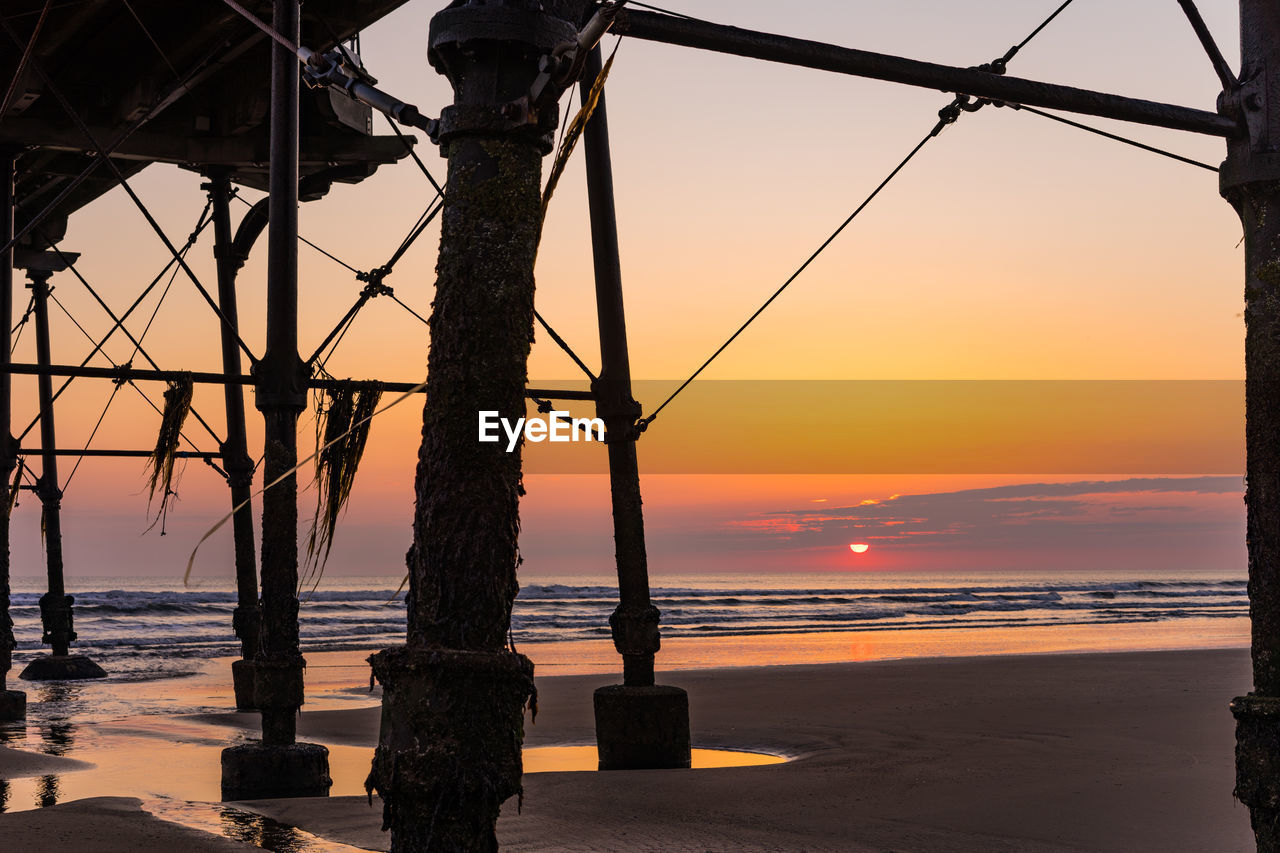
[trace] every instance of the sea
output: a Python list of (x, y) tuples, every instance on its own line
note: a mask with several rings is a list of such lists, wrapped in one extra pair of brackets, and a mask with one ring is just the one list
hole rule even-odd
[[(662, 612), (661, 684), (680, 684), (688, 669), (841, 663), (874, 666), (891, 659), (1239, 647), (1248, 643), (1246, 582), (1242, 577), (1206, 572), (1145, 576), (1122, 572), (1061, 575), (995, 572), (987, 574), (657, 575), (652, 579), (652, 599)], [(76, 652), (90, 656), (110, 674), (103, 680), (34, 683), (15, 678), (28, 659), (41, 653), (37, 579), (17, 580), (11, 606), (19, 644), (9, 685), (27, 693), (27, 720), (0, 724), (0, 745), (88, 761), (92, 769), (0, 781), (0, 812), (39, 808), (89, 796), (137, 796), (152, 814), (285, 853), (331, 853), (339, 848), (284, 826), (283, 841), (269, 843), (260, 817), (220, 805), (220, 751), (258, 736), (256, 726), (233, 730), (214, 722), (231, 707), (230, 662), (240, 651), (230, 626), (237, 597), (230, 581), (202, 580), (190, 586), (152, 578), (71, 578), (66, 585), (75, 598)], [(366, 661), (369, 652), (404, 642), (406, 612), (399, 579), (326, 576), (319, 588), (301, 593), (300, 638), (307, 661), (305, 706), (311, 710), (369, 709), (380, 701)], [(526, 577), (514, 608), (511, 638), (541, 676), (582, 675), (594, 683), (611, 683), (621, 674), (606, 622), (616, 603), (616, 585), (607, 577)], [(372, 751), (368, 746), (329, 744), (334, 795), (362, 795)], [(588, 770), (597, 767), (593, 745), (568, 746), (587, 757), (574, 766), (534, 749), (525, 752), (526, 770)]]
[[(805, 574), (656, 576), (651, 583), (653, 602), (661, 611), (662, 636), (668, 644), (697, 639), (748, 642), (755, 638), (853, 632), (872, 637), (877, 632), (946, 632), (961, 629), (993, 629), (1002, 637), (1033, 636), (1025, 630), (1088, 625), (1099, 631), (1139, 624), (1159, 624), (1165, 637), (1186, 627), (1185, 647), (1197, 646), (1193, 633), (1216, 620), (1241, 620), (1249, 611), (1244, 577), (1210, 572), (1147, 576), (1123, 572), (1062, 575), (994, 573), (982, 574)], [(239, 645), (230, 628), (237, 599), (232, 581), (203, 580), (186, 587), (179, 581), (150, 578), (81, 578), (67, 583), (75, 599), (76, 651), (93, 657), (118, 679), (146, 679), (187, 673), (198, 660), (238, 655)], [(318, 589), (301, 591), (300, 628), (303, 653), (371, 651), (403, 642), (407, 615), (399, 577), (345, 577), (328, 575)], [(616, 584), (606, 577), (525, 578), (514, 608), (511, 634), (518, 647), (537, 661), (539, 646), (598, 648), (609, 637), (608, 616), (617, 603)], [(18, 643), (17, 662), (41, 651), (37, 579), (15, 579), (11, 608)]]

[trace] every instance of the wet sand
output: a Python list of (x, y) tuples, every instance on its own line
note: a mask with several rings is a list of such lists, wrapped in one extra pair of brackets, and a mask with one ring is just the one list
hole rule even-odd
[(137, 799), (121, 797), (86, 799), (34, 811), (19, 812), (0, 816), (0, 829), (4, 834), (6, 851), (92, 851), (96, 853), (171, 853), (178, 850), (188, 853), (231, 853), (261, 849), (254, 846), (169, 822), (144, 813)]
[(91, 764), (79, 760), (15, 749), (0, 745), (0, 779), (13, 779), (61, 773), (90, 768)]
[[(914, 660), (677, 672), (662, 679), (690, 690), (695, 746), (780, 751), (794, 760), (773, 766), (680, 771), (528, 774), (523, 814), (505, 808), (499, 829), (504, 849), (515, 851), (661, 850), (842, 851), (1245, 851), (1252, 849), (1246, 809), (1232, 800), (1233, 723), (1226, 706), (1231, 697), (1248, 689), (1248, 652), (1218, 650)], [(389, 838), (379, 831), (379, 810), (358, 796), (322, 800), (266, 801), (243, 805), (316, 835), (370, 850), (386, 850)], [(541, 679), (539, 721), (528, 729), (529, 747), (593, 742), (590, 691), (610, 678), (590, 675)], [(91, 850), (99, 847), (40, 843), (39, 828), (77, 826), (90, 839), (100, 832), (132, 833), (94, 800), (0, 817), (0, 836), (20, 850)], [(307, 739), (368, 749), (376, 739), (377, 708), (304, 711), (300, 728)], [(150, 819), (139, 826), (135, 850), (158, 850)], [(229, 849), (225, 839), (183, 840), (192, 852)], [(191, 722), (253, 725), (253, 716), (212, 715)]]

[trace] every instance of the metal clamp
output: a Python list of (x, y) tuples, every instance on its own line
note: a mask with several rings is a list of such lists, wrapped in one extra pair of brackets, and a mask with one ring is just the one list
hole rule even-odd
[(43, 629), (42, 643), (46, 644), (67, 643), (75, 641), (77, 637), (74, 627), (73, 605), (74, 597), (70, 595), (57, 596), (50, 593), (46, 593), (39, 598), (39, 606)]
[(623, 655), (652, 655), (660, 650), (660, 634), (659, 629), (660, 611), (652, 605), (636, 609), (626, 609), (621, 605), (609, 616), (609, 625), (616, 650)]
[(472, 105), (456, 104), (444, 107), (436, 129), (434, 141), (443, 146), (456, 137), (473, 134), (488, 135), (503, 135), (526, 132), (534, 136), (540, 149), (544, 155), (553, 150), (554, 132), (558, 125), (558, 113), (553, 109), (543, 110), (535, 109), (527, 95), (498, 105)]
[(384, 265), (373, 269), (367, 272), (360, 272), (356, 273), (356, 280), (367, 283), (361, 292), (362, 297), (372, 298), (383, 295), (395, 295), (392, 287), (384, 283), (385, 277), (391, 273), (391, 269)]
[(603, 3), (573, 41), (559, 45), (550, 53), (542, 57), (539, 62), (539, 74), (531, 87), (530, 94), (533, 103), (542, 105), (556, 100), (561, 92), (581, 77), (589, 54), (596, 47), (613, 24), (625, 3), (613, 1)]
[(292, 658), (278, 660), (257, 658), (252, 663), (255, 707), (261, 710), (291, 710), (299, 708), (305, 699), (304, 678), (305, 660), (299, 656)]

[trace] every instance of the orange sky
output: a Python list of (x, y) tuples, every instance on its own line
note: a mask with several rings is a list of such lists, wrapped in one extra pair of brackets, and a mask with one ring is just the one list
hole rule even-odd
[[(944, 132), (790, 290), (705, 375), (713, 379), (1238, 379), (1243, 377), (1240, 226), (1209, 173), (1011, 111), (988, 108)], [(932, 124), (945, 94), (637, 42), (622, 44), (608, 90), (633, 369), (638, 378), (672, 382), (691, 371), (814, 249)], [(1009, 73), (1212, 109), (1217, 82), (1177, 5), (1160, 0), (1072, 6), (1016, 58)], [(764, 0), (705, 0), (680, 7), (710, 19), (966, 66), (989, 60), (1030, 31), (1056, 3), (833, 0), (796, 5)], [(222, 484), (199, 464), (188, 465), (168, 536), (138, 538), (146, 524), (140, 463), (89, 460), (66, 490), (68, 574), (175, 574), (202, 530), (217, 520), (226, 500)], [(697, 530), (711, 534), (754, 513), (792, 509), (822, 492), (845, 500), (952, 491), (996, 482), (936, 469), (934, 477), (646, 479), (652, 552), (682, 569), (732, 570), (742, 563), (696, 549)], [(420, 399), (378, 421), (335, 555), (334, 570), (393, 575), (404, 565)], [(302, 208), (302, 232), (357, 268), (381, 265), (431, 197), (425, 181), (408, 161)], [(538, 308), (592, 365), (597, 363), (586, 208), (579, 157), (552, 203), (538, 269)], [(563, 565), (609, 569), (607, 494), (600, 479), (531, 478), (525, 525), (531, 572), (553, 573)], [(81, 271), (121, 309), (166, 261), (164, 250), (122, 193), (114, 192), (73, 218), (63, 250), (82, 252)], [(413, 1), (362, 35), (365, 60), (382, 85), (434, 115), (448, 99), (447, 85), (424, 63), (425, 26), (439, 2)], [(426, 328), (386, 299), (371, 302), (328, 367), (335, 375), (420, 380), (426, 356)], [(181, 275), (146, 341), (163, 367), (217, 370), (217, 326)], [(348, 272), (303, 246), (301, 322), (304, 357), (345, 311), (361, 287)], [(155, 166), (132, 181), (176, 243), (186, 236), (203, 202), (198, 175)], [(125, 388), (95, 438), (95, 447), (147, 447), (159, 418)], [(83, 444), (111, 390), (109, 384), (80, 381), (59, 403), (60, 444)], [(400, 299), (427, 313), (438, 231), (429, 229), (389, 279)], [(261, 351), (265, 256), (262, 245), (240, 276), (244, 338)], [(15, 570), (39, 573), (38, 508), (28, 497), (15, 515)], [(1216, 164), (1224, 154), (1219, 140), (1127, 127), (1122, 132)], [(540, 386), (575, 377), (573, 365), (540, 334), (530, 372)], [(93, 335), (109, 324), (71, 278), (58, 276), (56, 294)], [(1234, 2), (1199, 4), (1229, 58), (1236, 53)], [(54, 308), (55, 361), (79, 363), (89, 344)], [(1188, 498), (1234, 532), (1240, 506), (1213, 492)], [(653, 445), (681, 446), (687, 418), (674, 408), (654, 425)], [(1161, 471), (1123, 467), (1123, 457), (1078, 474), (1233, 473), (1235, 465)], [(15, 432), (34, 411), (34, 382), (15, 380)], [(196, 404), (216, 426), (222, 418), (219, 389), (200, 389)], [(1117, 440), (1159, 443), (1169, 436), (1117, 423)], [(210, 286), (214, 277), (208, 240), (197, 245), (192, 265)], [(205, 570), (229, 575), (226, 541), (213, 542)], [(847, 549), (805, 565), (855, 569)], [(34, 335), (24, 333), (15, 359), (34, 360)], [(419, 147), (438, 177), (444, 164), (425, 140)], [(1027, 560), (1035, 543), (1006, 542), (1001, 546)], [(1208, 412), (1220, 433), (1239, 415)], [(1139, 547), (1131, 537), (1111, 543), (1117, 556)], [(121, 363), (133, 350), (117, 340), (108, 352)], [(569, 529), (561, 553), (539, 549)], [(250, 410), (251, 446), (260, 443), (258, 417)], [(1215, 560), (1236, 560), (1235, 547), (1224, 543)], [(192, 424), (190, 436), (209, 449), (213, 443)], [(1062, 447), (1073, 437), (1035, 438)]]

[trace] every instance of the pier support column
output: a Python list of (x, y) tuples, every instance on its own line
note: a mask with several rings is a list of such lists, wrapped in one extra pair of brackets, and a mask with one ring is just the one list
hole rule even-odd
[[(600, 769), (688, 768), (691, 758), (688, 699), (684, 689), (655, 685), (654, 658), (660, 647), (659, 610), (651, 604), (636, 445), (641, 408), (632, 395), (605, 97), (603, 91), (583, 135), (590, 214), (602, 369), (595, 387), (598, 415), (606, 425), (617, 572), (619, 583), (619, 605), (609, 619), (614, 645), (623, 658), (623, 685), (601, 688), (593, 695)], [(581, 88), (584, 104), (601, 69), (601, 51), (597, 46), (587, 60)]]
[(534, 268), (541, 215), (540, 187), (542, 158), (551, 151), (558, 110), (531, 106), (528, 98), (543, 56), (577, 38), (576, 18), (585, 4), (505, 2), (455, 4), (432, 18), (428, 59), (453, 85), (455, 100), (441, 115), (440, 145), (448, 167), (431, 334), (422, 444), (418, 457), (413, 543), (406, 558), (410, 574), (407, 645), (380, 652), (369, 659), (384, 691), (380, 739), (367, 785), (380, 795), (394, 853), (496, 851), (495, 823), (502, 803), (521, 791), (524, 711), (534, 692), (532, 662), (509, 647), (510, 616), (517, 591), (519, 500), (522, 494), (521, 453), (477, 440), (477, 413), (492, 410), (507, 418), (524, 417), (528, 357), (533, 336)]
[[(86, 656), (70, 655), (70, 644), (77, 638), (73, 621), (73, 598), (65, 590), (60, 522), (61, 491), (58, 479), (52, 377), (43, 373), (38, 379), (42, 457), (42, 472), (37, 484), (37, 493), (41, 502), (47, 571), (47, 591), (39, 600), (43, 630), (42, 642), (52, 647), (52, 654), (37, 657), (27, 665), (19, 677), (29, 680), (68, 680), (106, 677), (105, 671)], [(52, 366), (48, 306), (50, 289), (49, 280), (53, 272), (65, 268), (65, 261), (54, 255), (47, 253), (33, 257), (27, 270), (33, 297), (38, 363), (45, 368)]]
[(1248, 806), (1259, 853), (1280, 852), (1280, 152), (1280, 4), (1272, 0), (1240, 0), (1243, 85), (1224, 95), (1222, 108), (1246, 121), (1249, 136), (1228, 141), (1228, 156), (1220, 172), (1221, 191), (1241, 216), (1245, 246), (1246, 482), (1247, 537), (1254, 691), (1230, 704), (1237, 723), (1235, 796)]
[[(254, 709), (253, 662), (259, 649), (261, 621), (252, 507), (251, 502), (254, 465), (247, 451), (244, 390), (239, 384), (228, 383), (224, 386), (227, 438), (221, 449), (224, 469), (227, 473), (234, 515), (232, 520), (237, 598), (237, 606), (233, 615), (233, 628), (242, 646), (242, 659), (232, 663), (235, 703), (238, 710)], [(228, 322), (220, 324), (223, 373), (234, 376), (242, 373), (240, 351), (237, 340), (238, 314), (236, 277), (245, 259), (237, 252), (230, 225), (230, 182), (225, 171), (210, 171), (205, 185), (211, 201), (215, 242), (214, 251), (217, 269), (219, 307)]]
[[(267, 344), (262, 360), (255, 366), (257, 406), (265, 420), (264, 483), (285, 478), (264, 493), (261, 558), (261, 626), (259, 656), (253, 661), (254, 704), (262, 719), (262, 741), (230, 748), (222, 752), (222, 793), (224, 800), (278, 797), (326, 796), (331, 785), (327, 748), (317, 744), (296, 743), (296, 716), (304, 700), (304, 661), (299, 648), (298, 617), (297, 479), (291, 471), (297, 464), (297, 420), (306, 404), (306, 369), (298, 354), (298, 302), (299, 60), (279, 43), (272, 43), (267, 298)], [(273, 28), (295, 44), (299, 42), (300, 12), (298, 0), (274, 0)]]
[[(10, 487), (17, 460), (18, 445), (11, 432), (11, 375), (6, 371), (0, 374), (0, 485), (4, 499), (0, 512), (0, 722), (25, 719), (26, 697), (25, 692), (7, 689), (7, 678), (12, 665), (12, 652), (16, 646), (10, 607), (10, 533), (8, 508), (12, 498)], [(12, 248), (0, 255), (0, 363), (7, 367), (11, 360), (14, 271), (14, 254)], [(16, 175), (16, 152), (9, 149), (0, 150), (0, 244), (10, 243), (14, 232), (14, 194)]]

